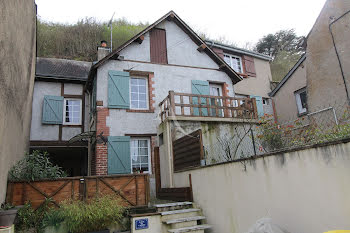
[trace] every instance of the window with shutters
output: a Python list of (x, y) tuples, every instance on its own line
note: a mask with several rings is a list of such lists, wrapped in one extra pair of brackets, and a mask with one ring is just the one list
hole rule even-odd
[(306, 87), (294, 92), (296, 101), (298, 112), (298, 116), (303, 115), (307, 113), (307, 94)]
[(65, 97), (64, 102), (64, 111), (63, 124), (66, 125), (81, 125), (82, 107), (82, 103), (81, 99), (66, 99)]
[(224, 54), (224, 59), (227, 64), (231, 66), (232, 69), (239, 73), (243, 73), (242, 62), (242, 61), (241, 57), (227, 54)]
[(136, 77), (131, 77), (130, 80), (130, 100), (131, 104), (130, 108), (133, 109), (141, 110), (145, 110), (149, 109), (148, 90), (148, 78)]
[(150, 163), (150, 139), (148, 138), (131, 138), (130, 143), (131, 160), (132, 168), (133, 172), (147, 173), (151, 173)]
[(42, 121), (43, 124), (62, 124), (63, 122), (63, 104), (64, 98), (61, 96), (44, 96), (43, 104)]

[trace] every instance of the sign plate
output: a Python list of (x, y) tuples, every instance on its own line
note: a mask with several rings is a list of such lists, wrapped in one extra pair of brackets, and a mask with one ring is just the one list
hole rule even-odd
[(135, 230), (148, 229), (149, 227), (148, 218), (143, 218), (145, 219), (136, 219), (135, 222)]

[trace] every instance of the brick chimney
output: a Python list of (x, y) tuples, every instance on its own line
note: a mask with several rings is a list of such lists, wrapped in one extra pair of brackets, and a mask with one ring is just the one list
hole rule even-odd
[(98, 61), (104, 58), (104, 57), (110, 53), (110, 49), (111, 48), (107, 47), (107, 42), (103, 40), (102, 39), (100, 46), (98, 46), (97, 51), (97, 53)]

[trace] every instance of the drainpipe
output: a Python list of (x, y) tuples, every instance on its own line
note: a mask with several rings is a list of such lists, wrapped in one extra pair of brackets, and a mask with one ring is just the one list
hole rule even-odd
[(337, 58), (341, 72), (344, 84), (347, 97), (348, 104), (350, 105), (350, 101), (348, 87), (346, 82), (342, 65), (337, 48), (336, 46), (334, 37), (331, 26), (336, 22), (342, 18), (349, 13), (350, 13), (350, 10), (346, 12), (338, 18), (333, 21), (329, 24), (329, 30), (332, 38), (333, 46), (334, 46)]

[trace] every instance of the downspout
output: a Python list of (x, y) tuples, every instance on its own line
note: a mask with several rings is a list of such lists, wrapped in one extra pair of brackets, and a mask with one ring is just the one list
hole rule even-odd
[(350, 101), (348, 87), (346, 82), (342, 65), (337, 48), (336, 46), (334, 37), (331, 26), (340, 19), (342, 18), (349, 13), (350, 13), (350, 10), (349, 10), (329, 24), (329, 29), (332, 39), (333, 45), (335, 49), (336, 54), (338, 61), (342, 76), (344, 84), (347, 97), (348, 104), (350, 104)]

